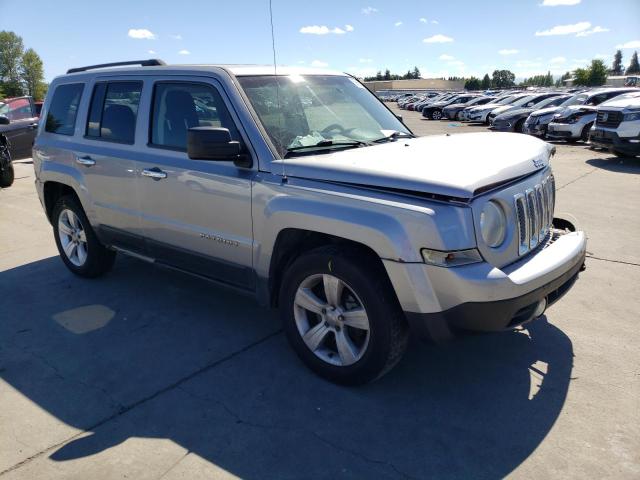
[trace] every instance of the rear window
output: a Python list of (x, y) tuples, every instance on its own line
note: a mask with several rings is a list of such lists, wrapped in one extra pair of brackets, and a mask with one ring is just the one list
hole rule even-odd
[(142, 82), (135, 81), (131, 82), (125, 81), (121, 82), (100, 82), (95, 85), (93, 93), (87, 122), (86, 135), (89, 138), (101, 139), (115, 142), (133, 144), (135, 136), (135, 127), (142, 86)]
[(56, 87), (47, 115), (45, 129), (48, 132), (65, 135), (73, 135), (74, 131), (78, 107), (83, 90), (85, 84), (80, 83), (76, 84), (67, 84)]

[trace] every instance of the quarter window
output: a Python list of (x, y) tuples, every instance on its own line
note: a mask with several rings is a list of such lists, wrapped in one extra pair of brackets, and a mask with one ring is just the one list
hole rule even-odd
[(45, 126), (45, 131), (53, 133), (67, 135), (73, 135), (74, 131), (78, 107), (83, 90), (84, 84), (69, 84), (61, 85), (56, 88), (50, 105), (48, 111)]
[(133, 144), (135, 137), (135, 127), (142, 86), (142, 82), (100, 82), (95, 85), (87, 122), (86, 136), (90, 138), (96, 138), (115, 142)]
[(232, 138), (238, 140), (239, 135), (232, 119), (218, 91), (210, 85), (175, 82), (160, 82), (155, 85), (151, 126), (151, 144), (164, 147), (186, 151), (187, 139), (187, 133), (190, 128), (203, 126), (229, 128)]

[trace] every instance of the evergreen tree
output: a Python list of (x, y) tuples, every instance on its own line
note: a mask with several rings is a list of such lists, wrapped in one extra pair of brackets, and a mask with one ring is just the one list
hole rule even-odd
[(637, 51), (634, 51), (629, 66), (626, 71), (626, 75), (636, 74), (640, 74), (640, 65), (638, 59), (638, 55)]
[(611, 74), (617, 76), (623, 75), (624, 73), (624, 68), (622, 62), (622, 54), (621, 50), (617, 50), (614, 56), (614, 61), (612, 65)]
[(491, 88), (491, 79), (488, 74), (485, 74), (485, 75), (482, 80), (481, 84), (481, 88), (486, 90)]

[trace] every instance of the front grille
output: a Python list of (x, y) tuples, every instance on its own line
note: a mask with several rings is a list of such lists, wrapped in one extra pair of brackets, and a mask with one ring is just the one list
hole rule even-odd
[(601, 110), (597, 112), (596, 125), (609, 128), (617, 128), (622, 121), (623, 117), (622, 112), (605, 110)]
[(539, 244), (543, 243), (552, 226), (554, 206), (555, 204), (555, 183), (553, 175), (549, 175), (540, 183), (522, 193), (516, 194), (514, 198), (519, 235), (519, 243), (518, 252), (520, 256), (525, 254), (537, 247)]

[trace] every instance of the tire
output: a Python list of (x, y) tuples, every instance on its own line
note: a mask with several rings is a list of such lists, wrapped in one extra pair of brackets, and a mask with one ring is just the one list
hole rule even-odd
[(13, 184), (15, 176), (13, 165), (9, 163), (3, 167), (0, 173), (0, 188), (8, 188)]
[[(284, 272), (279, 301), (284, 329), (291, 345), (302, 361), (315, 373), (332, 382), (345, 385), (360, 385), (374, 380), (385, 374), (402, 358), (408, 342), (408, 326), (382, 264), (354, 249), (342, 249), (332, 246), (317, 248), (295, 259)], [(326, 294), (324, 284), (335, 287), (327, 290), (342, 293), (337, 294), (338, 301), (333, 300), (336, 295)], [(355, 313), (359, 309), (364, 315), (349, 318), (349, 312)], [(331, 310), (332, 304), (337, 304), (337, 310)], [(359, 327), (349, 326), (357, 321)]]
[(79, 202), (74, 196), (62, 196), (55, 204), (52, 214), (52, 219), (55, 241), (61, 258), (69, 270), (76, 275), (87, 278), (95, 278), (107, 272), (112, 268), (115, 258), (115, 252), (104, 247), (97, 238), (84, 211)]
[(442, 111), (438, 109), (434, 109), (431, 113), (431, 119), (434, 120), (441, 120), (442, 118)]
[(524, 127), (525, 119), (522, 119), (518, 121), (515, 126), (514, 129), (515, 132), (523, 134), (524, 132)]
[(592, 126), (593, 126), (593, 122), (586, 124), (581, 133), (581, 140), (585, 142), (588, 142), (589, 138), (589, 132)]

